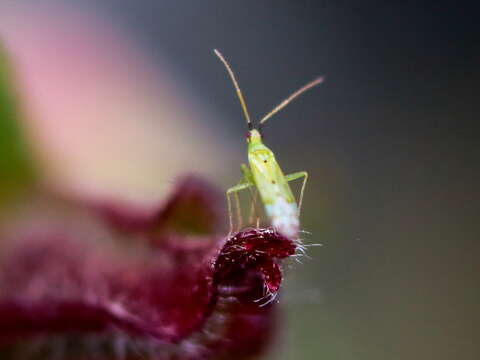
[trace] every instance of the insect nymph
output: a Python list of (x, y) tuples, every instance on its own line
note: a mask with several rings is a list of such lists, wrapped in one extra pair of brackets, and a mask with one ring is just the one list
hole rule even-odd
[[(303, 171), (284, 175), (276, 160), (273, 152), (263, 144), (261, 129), (264, 123), (271, 117), (299, 95), (324, 81), (322, 77), (315, 79), (292, 94), (259, 121), (258, 130), (253, 127), (244, 99), (235, 76), (228, 63), (218, 50), (214, 50), (215, 54), (219, 57), (225, 66), (234, 85), (246, 119), (248, 128), (247, 140), (248, 148), (248, 160), (250, 168), (243, 164), (241, 165), (242, 177), (238, 184), (228, 189), (226, 193), (228, 204), (230, 231), (233, 231), (233, 219), (230, 195), (234, 194), (237, 205), (237, 212), (241, 220), (239, 200), (237, 193), (242, 190), (256, 188), (264, 205), (266, 214), (270, 220), (273, 228), (286, 237), (294, 240), (298, 238), (299, 226), (299, 216), (305, 187), (308, 177), (307, 172)], [(303, 179), (298, 206), (288, 182), (301, 178)]]

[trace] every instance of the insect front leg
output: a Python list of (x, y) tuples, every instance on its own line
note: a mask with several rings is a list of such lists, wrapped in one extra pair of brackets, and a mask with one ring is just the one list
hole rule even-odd
[(304, 192), (308, 178), (308, 174), (305, 170), (300, 172), (296, 172), (291, 174), (286, 175), (285, 177), (288, 182), (293, 181), (299, 179), (303, 177), (304, 179), (302, 183), (298, 207), (298, 212), (300, 216), (300, 214), (301, 209), (303, 200)]
[(236, 211), (238, 216), (238, 220), (239, 228), (241, 225), (241, 213), (240, 202), (238, 196), (238, 192), (249, 188), (255, 185), (250, 181), (251, 177), (251, 174), (249, 170), (246, 166), (242, 164), (242, 168), (241, 168), (243, 175), (242, 179), (240, 180), (238, 184), (228, 189), (226, 193), (228, 208), (230, 228), (230, 233), (234, 232), (233, 231), (233, 214), (230, 195), (234, 195), (236, 203)]
[[(245, 179), (253, 185), (250, 187), (250, 192), (252, 203), (250, 208), (250, 212), (248, 220), (249, 225), (250, 224), (254, 223), (253, 222), (254, 215), (257, 215), (257, 205), (258, 192), (256, 188), (253, 186), (255, 184), (253, 175), (250, 169), (244, 164), (241, 165), (241, 169), (244, 179)], [(258, 220), (258, 216), (257, 216), (257, 220)]]
[(246, 164), (241, 164), (241, 170), (244, 180), (252, 184), (252, 187), (254, 184), (254, 180), (253, 175), (251, 171)]
[[(239, 202), (238, 195), (237, 193), (242, 190), (248, 189), (249, 187), (253, 186), (253, 184), (247, 183), (239, 183), (239, 184), (228, 189), (226, 193), (228, 208), (229, 217), (230, 231), (228, 232), (232, 233), (233, 231), (233, 214), (231, 200), (230, 195), (234, 195), (235, 196), (236, 204), (236, 211), (239, 218), (241, 217), (241, 211)], [(239, 219), (238, 221), (239, 225), (241, 222)]]

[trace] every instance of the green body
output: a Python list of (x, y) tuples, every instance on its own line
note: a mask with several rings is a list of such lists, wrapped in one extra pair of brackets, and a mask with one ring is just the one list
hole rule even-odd
[[(249, 132), (247, 139), (248, 147), (248, 157), (250, 168), (245, 165), (241, 167), (243, 177), (237, 185), (227, 190), (227, 197), (231, 231), (233, 228), (233, 221), (230, 197), (232, 193), (235, 197), (239, 219), (239, 225), (241, 225), (241, 215), (240, 204), (237, 193), (242, 190), (254, 187), (258, 190), (267, 215), (273, 228), (285, 236), (294, 239), (298, 238), (299, 224), (299, 211), (307, 178), (307, 172), (299, 172), (287, 175), (284, 175), (275, 158), (274, 154), (269, 148), (264, 145), (260, 133), (254, 129)], [(298, 207), (288, 182), (304, 177)]]
[(279, 197), (283, 198), (287, 203), (292, 203), (297, 204), (289, 185), (281, 169), (276, 160), (273, 152), (263, 144), (261, 136), (257, 130), (252, 130), (247, 140), (248, 144), (248, 158), (251, 174), (250, 182), (254, 183), (259, 192), (261, 198), (264, 205), (273, 205)]

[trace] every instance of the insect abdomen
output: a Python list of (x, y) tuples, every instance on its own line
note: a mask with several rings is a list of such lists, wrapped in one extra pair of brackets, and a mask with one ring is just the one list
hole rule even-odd
[(297, 206), (295, 202), (288, 202), (282, 197), (277, 197), (273, 203), (265, 206), (266, 212), (270, 219), (272, 224), (273, 228), (283, 235), (290, 239), (296, 239), (298, 236), (299, 227), (298, 210)]

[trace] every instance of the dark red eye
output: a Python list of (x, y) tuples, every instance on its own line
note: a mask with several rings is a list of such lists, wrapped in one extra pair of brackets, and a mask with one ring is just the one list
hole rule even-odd
[(246, 135), (246, 139), (249, 140), (251, 136), (251, 132), (247, 132)]

